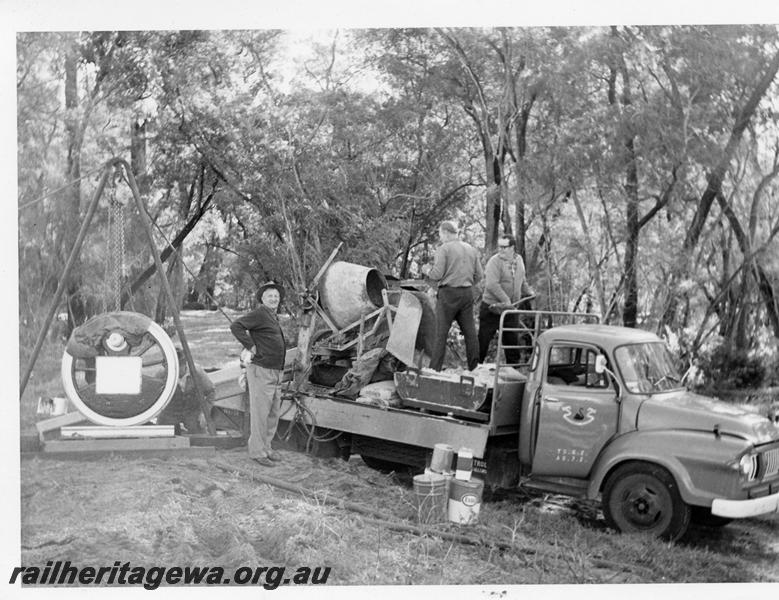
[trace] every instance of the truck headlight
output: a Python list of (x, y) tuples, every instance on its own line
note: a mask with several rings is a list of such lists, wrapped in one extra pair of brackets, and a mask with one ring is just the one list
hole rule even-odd
[(756, 454), (750, 453), (742, 456), (739, 462), (739, 472), (747, 481), (751, 481), (756, 478), (758, 470), (758, 459)]

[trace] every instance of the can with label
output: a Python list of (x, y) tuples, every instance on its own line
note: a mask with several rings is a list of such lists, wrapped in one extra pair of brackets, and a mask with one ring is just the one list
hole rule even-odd
[(467, 525), (476, 523), (479, 515), (483, 492), (484, 485), (483, 481), (474, 478), (469, 481), (454, 479), (450, 480), (450, 487), (448, 503), (448, 520), (455, 523)]

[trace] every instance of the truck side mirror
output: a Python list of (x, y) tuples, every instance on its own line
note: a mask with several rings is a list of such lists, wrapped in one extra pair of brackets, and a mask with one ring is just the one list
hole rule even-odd
[(595, 359), (595, 373), (599, 375), (607, 374), (611, 379), (616, 390), (617, 394), (617, 400), (621, 401), (621, 388), (616, 376), (607, 366), (607, 360), (606, 356), (602, 354), (598, 354)]

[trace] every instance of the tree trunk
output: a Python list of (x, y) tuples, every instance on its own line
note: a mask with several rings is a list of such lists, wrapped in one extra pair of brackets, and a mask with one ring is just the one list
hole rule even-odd
[[(210, 207), (213, 196), (212, 192), (202, 204), (197, 212), (195, 212), (179, 233), (175, 236), (170, 245), (163, 250), (160, 257), (163, 263), (167, 261), (174, 249), (180, 248), (183, 242), (191, 232)], [(134, 280), (130, 287), (129, 292), (125, 292), (122, 297), (122, 306), (126, 303), (132, 295), (140, 289), (156, 271), (156, 265), (152, 264)]]
[(501, 191), (500, 184), (496, 182), (488, 185), (485, 196), (486, 205), (485, 208), (486, 224), (485, 248), (486, 254), (490, 256), (494, 254), (499, 234), (499, 228), (501, 213)]
[(145, 119), (133, 118), (131, 121), (131, 159), (130, 164), (137, 182), (139, 191), (142, 197), (147, 196), (150, 190), (150, 179), (147, 170), (147, 147), (146, 138), (148, 121)]
[[(745, 270), (744, 277), (753, 277), (763, 300), (769, 322), (774, 332), (774, 337), (779, 337), (779, 305), (773, 285), (769, 276), (764, 269), (758, 262), (751, 242), (735, 214), (722, 193), (718, 193), (717, 199), (723, 213), (727, 218), (745, 261), (749, 265)], [(766, 243), (767, 245), (778, 232), (774, 229)], [(746, 297), (740, 300), (746, 301)]]
[(485, 197), (485, 250), (488, 255), (493, 254), (496, 246), (501, 218), (501, 187), (503, 179), (501, 169), (501, 144), (494, 145), (490, 129), (490, 122), (491, 116), (487, 104), (483, 87), (466, 54), (455, 35), (450, 31), (440, 28), (435, 29), (451, 48), (466, 77), (471, 83), (474, 89), (473, 95), (463, 98), (463, 107), (466, 113), (473, 120), (481, 142), (484, 157), (486, 190)]
[(623, 313), (623, 326), (635, 328), (637, 324), (638, 302), (638, 284), (637, 271), (639, 236), (639, 217), (638, 180), (636, 160), (634, 149), (634, 142), (631, 136), (625, 142), (628, 158), (626, 189), (627, 199), (626, 215), (627, 227), (627, 235), (624, 267), (625, 271), (625, 301)]
[(408, 274), (410, 259), (411, 247), (414, 240), (414, 231), (416, 212), (415, 203), (412, 207), (409, 223), (409, 229), (405, 244), (402, 253), (402, 259), (400, 271), (400, 278), (404, 279), (408, 278)]
[(763, 299), (769, 322), (773, 330), (774, 337), (779, 338), (779, 299), (777, 296), (776, 290), (769, 276), (763, 268), (759, 264), (755, 263), (754, 270), (759, 290)]
[[(166, 273), (172, 293), (177, 300), (180, 309), (181, 303), (179, 298), (183, 296), (183, 284), (181, 280), (184, 278), (179, 275), (183, 271), (182, 262), (178, 254), (174, 254), (168, 264)], [(155, 322), (162, 325), (168, 312), (168, 300), (164, 288), (160, 286), (155, 309)]]
[[(515, 132), (514, 138), (516, 145), (516, 160), (514, 168), (517, 192), (515, 206), (516, 210), (515, 223), (516, 251), (526, 260), (526, 241), (525, 204), (521, 186), (524, 180), (523, 173), (523, 164), (526, 156), (527, 140), (527, 128), (532, 108), (537, 96), (537, 88), (534, 88), (530, 95), (530, 99), (524, 104), (519, 112), (518, 122), (514, 124)], [(516, 106), (516, 81), (513, 81), (514, 89), (513, 97)]]
[(584, 239), (590, 270), (595, 280), (595, 286), (600, 308), (599, 312), (602, 319), (606, 316), (607, 306), (605, 298), (605, 290), (602, 279), (600, 267), (596, 257), (589, 229), (583, 209), (577, 195), (576, 190), (572, 190), (571, 197), (574, 203), (582, 228)]
[[(67, 153), (65, 179), (69, 184), (65, 193), (65, 200), (62, 204), (61, 226), (62, 230), (61, 243), (58, 249), (58, 255), (64, 264), (64, 260), (68, 255), (76, 239), (80, 223), (81, 175), (80, 167), (81, 139), (78, 112), (79, 107), (78, 86), (78, 69), (79, 51), (75, 42), (68, 48), (65, 58), (65, 97), (67, 144)], [(66, 289), (66, 300), (68, 308), (68, 331), (86, 321), (87, 311), (84, 300), (81, 295), (80, 257), (76, 257)]]
[[(623, 325), (627, 327), (635, 327), (637, 323), (638, 305), (638, 283), (637, 272), (640, 226), (638, 190), (638, 174), (635, 147), (635, 138), (628, 124), (622, 123), (628, 130), (623, 140), (625, 155), (626, 229), (626, 246), (624, 260), (624, 283), (625, 297), (623, 311)], [(610, 71), (608, 94), (608, 102), (613, 107), (618, 107), (617, 92), (617, 79), (620, 74), (622, 81), (622, 92), (619, 102), (624, 109), (632, 105), (629, 75), (617, 29), (612, 27), (611, 32), (615, 53)], [(620, 111), (619, 115), (623, 118), (624, 112)]]

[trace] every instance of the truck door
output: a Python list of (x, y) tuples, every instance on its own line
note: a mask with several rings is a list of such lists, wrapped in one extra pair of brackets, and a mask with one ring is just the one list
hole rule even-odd
[(588, 475), (595, 459), (605, 444), (616, 432), (618, 420), (618, 405), (616, 392), (609, 378), (595, 373), (595, 358), (601, 352), (593, 347), (559, 342), (550, 347), (539, 397), (536, 443), (532, 463), (532, 473), (536, 475), (584, 478)]

